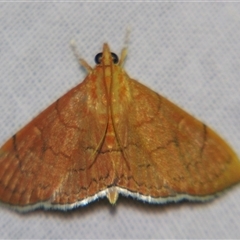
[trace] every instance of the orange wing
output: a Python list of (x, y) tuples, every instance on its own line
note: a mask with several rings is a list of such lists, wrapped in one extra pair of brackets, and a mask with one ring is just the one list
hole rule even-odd
[(107, 196), (111, 203), (115, 203), (119, 193), (136, 197), (146, 201), (159, 203), (169, 201), (176, 201), (182, 198), (203, 200), (232, 185), (240, 181), (240, 163), (236, 155), (224, 141), (206, 126), (161, 96), (134, 80), (130, 79), (121, 67), (122, 59), (118, 65), (114, 63), (117, 59), (115, 55), (110, 53), (108, 45), (104, 44), (102, 55), (97, 55), (98, 65), (93, 70), (82, 60), (82, 64), (91, 72), (83, 82), (58, 100), (15, 135), (0, 149), (0, 201), (14, 206), (19, 210), (29, 210), (39, 207), (49, 208), (70, 209), (76, 206), (83, 205), (100, 197)]
[(104, 85), (102, 68), (96, 67), (83, 82), (74, 88), (54, 103), (9, 140), (0, 150), (0, 200), (4, 203), (17, 206), (26, 206), (21, 210), (28, 210), (39, 207), (68, 209), (74, 206), (87, 204), (96, 193), (106, 188), (112, 178), (111, 173), (112, 166), (110, 162), (98, 161), (96, 159), (97, 153), (101, 147), (106, 129), (107, 125), (107, 103), (106, 88)]
[[(124, 165), (118, 173), (119, 182), (118, 183), (119, 191), (126, 195), (131, 195), (146, 201), (159, 203), (170, 201), (177, 201), (183, 199), (203, 200), (207, 199), (212, 195), (240, 181), (240, 162), (233, 151), (218, 135), (205, 125), (166, 99), (134, 80), (126, 78), (125, 87), (124, 101), (125, 107), (121, 113), (122, 119), (115, 123), (115, 130), (124, 153), (125, 159)], [(121, 108), (113, 104), (112, 108), (114, 113)]]

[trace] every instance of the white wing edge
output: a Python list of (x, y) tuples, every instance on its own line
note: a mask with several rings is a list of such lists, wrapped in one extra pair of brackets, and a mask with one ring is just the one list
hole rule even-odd
[(87, 205), (88, 204), (100, 198), (106, 197), (107, 196), (109, 191), (113, 190), (112, 188), (116, 191), (122, 195), (126, 197), (131, 197), (135, 199), (141, 200), (141, 201), (153, 204), (163, 204), (173, 202), (178, 202), (184, 200), (200, 202), (210, 201), (211, 200), (222, 194), (223, 192), (218, 193), (213, 195), (201, 196), (194, 196), (186, 194), (178, 194), (175, 196), (154, 198), (150, 196), (146, 196), (139, 193), (135, 193), (122, 188), (113, 186), (114, 187), (109, 188), (105, 189), (90, 197), (86, 198), (83, 200), (70, 204), (52, 204), (50, 200), (49, 201), (39, 202), (35, 204), (32, 205), (22, 206), (11, 205), (6, 203), (0, 203), (0, 205), (4, 206), (5, 207), (10, 207), (10, 208), (19, 212), (27, 212), (38, 209), (51, 210), (60, 210), (64, 211), (71, 210), (78, 207)]

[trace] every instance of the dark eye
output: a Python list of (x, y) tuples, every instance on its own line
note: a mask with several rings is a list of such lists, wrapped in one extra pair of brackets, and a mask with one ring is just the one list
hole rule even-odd
[[(100, 64), (101, 62), (102, 57), (102, 53), (98, 53), (95, 57), (95, 62), (96, 64)], [(115, 53), (111, 53), (113, 63), (116, 64), (117, 64), (119, 60), (117, 55)]]
[(119, 61), (118, 57), (115, 53), (111, 53), (112, 59), (114, 64), (117, 64)]
[(100, 64), (102, 57), (102, 53), (98, 53), (95, 57), (95, 62), (96, 64)]

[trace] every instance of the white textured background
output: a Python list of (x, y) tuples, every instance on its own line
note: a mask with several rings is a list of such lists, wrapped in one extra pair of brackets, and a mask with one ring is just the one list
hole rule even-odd
[[(2, 145), (7, 139), (60, 96), (84, 79), (85, 73), (79, 66), (69, 47), (69, 41), (75, 37), (82, 56), (93, 66), (95, 54), (101, 51), (103, 42), (107, 41), (114, 52), (119, 53), (122, 47), (127, 27), (131, 28), (128, 56), (125, 67), (129, 75), (167, 97), (209, 125), (227, 140), (240, 156), (240, 4), (236, 3), (115, 3), (40, 3), (0, 3), (0, 144)], [(221, 197), (212, 202), (204, 204), (185, 203), (153, 206), (132, 199), (120, 198), (115, 209), (104, 199), (67, 213), (39, 210), (26, 214), (20, 214), (0, 206), (0, 238), (240, 238), (239, 222), (240, 218), (240, 186), (236, 186)]]

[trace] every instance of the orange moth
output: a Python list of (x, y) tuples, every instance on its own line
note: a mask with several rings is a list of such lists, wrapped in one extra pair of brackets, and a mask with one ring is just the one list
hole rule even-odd
[(85, 80), (56, 101), (4, 144), (0, 150), (0, 200), (3, 204), (11, 206), (20, 211), (26, 211), (38, 208), (66, 210), (85, 205), (101, 197), (107, 197), (111, 204), (115, 204), (119, 194), (136, 198), (149, 203), (157, 203), (176, 202), (183, 199), (202, 201), (210, 199), (226, 188), (240, 181), (240, 162), (236, 154), (218, 135), (205, 125), (166, 99), (135, 80), (130, 78), (122, 67), (126, 53), (126, 48), (122, 52), (120, 62), (115, 54), (111, 53), (108, 45), (104, 43), (102, 52), (96, 56), (96, 66), (92, 69), (82, 58), (80, 62), (87, 69), (88, 74)]

